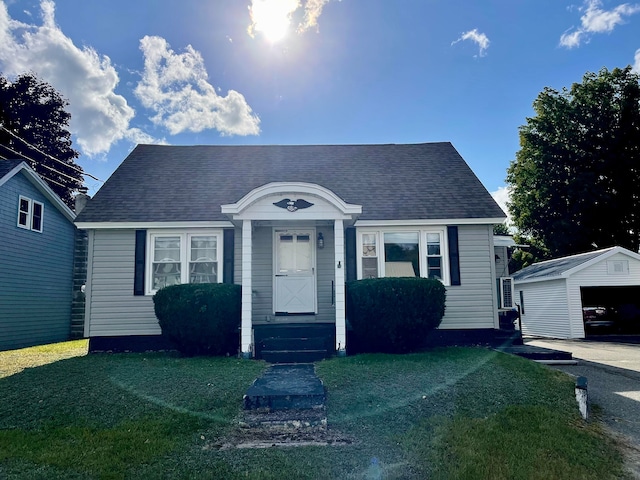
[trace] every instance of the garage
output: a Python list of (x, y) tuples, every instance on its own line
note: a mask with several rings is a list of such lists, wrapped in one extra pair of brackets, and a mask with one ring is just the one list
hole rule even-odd
[(640, 334), (640, 255), (622, 247), (611, 247), (604, 249), (537, 263), (513, 274), (515, 297), (521, 311), (523, 335), (556, 338), (584, 338), (591, 335), (616, 334)]

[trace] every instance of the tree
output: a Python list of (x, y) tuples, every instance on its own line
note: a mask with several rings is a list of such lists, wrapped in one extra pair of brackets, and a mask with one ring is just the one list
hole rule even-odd
[(534, 114), (519, 130), (521, 148), (508, 169), (507, 180), (512, 192), (509, 208), (514, 224), (522, 235), (534, 239), (553, 258), (617, 244), (638, 252), (640, 228), (640, 153), (640, 76), (629, 67), (610, 71), (603, 69), (597, 73), (586, 73), (581, 82), (559, 92), (546, 87), (533, 102)]
[(51, 188), (68, 206), (73, 207), (73, 194), (83, 183), (82, 170), (74, 161), (80, 154), (72, 148), (71, 135), (68, 129), (70, 114), (64, 110), (68, 103), (52, 86), (39, 80), (31, 72), (18, 76), (13, 82), (0, 75), (0, 156), (4, 158), (22, 158), (46, 181)]

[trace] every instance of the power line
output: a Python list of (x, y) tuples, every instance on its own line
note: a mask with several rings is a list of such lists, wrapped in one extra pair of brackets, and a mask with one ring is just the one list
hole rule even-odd
[[(67, 186), (46, 177), (40, 174), (36, 174), (38, 175), (42, 178), (48, 182), (53, 183), (61, 187), (66, 188), (67, 188)], [(8, 158), (1, 155), (0, 154), (0, 159), (4, 160), (8, 160)]]
[(29, 147), (41, 154), (52, 160), (64, 165), (64, 166), (89, 177), (100, 182), (104, 182), (98, 178), (86, 172), (82, 169), (66, 163), (60, 160), (41, 150), (5, 127), (0, 124), (0, 128), (14, 137), (21, 141)]
[[(35, 165), (40, 165), (40, 166), (58, 174), (71, 180), (78, 183), (78, 179), (57, 170), (44, 164), (40, 164), (35, 160), (27, 156), (16, 151), (5, 145), (0, 145), (3, 148), (13, 153), (30, 161)], [(68, 188), (69, 187), (51, 180), (52, 182), (64, 187)]]

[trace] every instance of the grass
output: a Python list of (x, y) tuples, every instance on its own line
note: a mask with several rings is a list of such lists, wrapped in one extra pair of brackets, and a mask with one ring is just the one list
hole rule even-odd
[[(224, 358), (182, 358), (166, 354), (113, 354), (77, 356), (37, 366), (27, 348), (22, 353), (32, 368), (18, 369), (16, 359), (0, 352), (0, 365), (5, 373), (5, 359), (12, 358), (12, 373), (0, 378), (0, 478), (97, 479), (123, 478), (324, 479), (374, 478), (372, 458), (378, 458), (383, 478), (488, 479), (610, 479), (624, 477), (621, 455), (596, 423), (582, 422), (575, 405), (572, 380), (563, 374), (522, 359), (480, 349), (451, 348), (410, 355), (364, 355), (320, 362), (316, 367), (328, 390), (327, 412), (330, 428), (356, 440), (352, 445), (344, 446), (218, 450), (215, 446), (234, 432), (243, 393), (266, 366), (261, 362)], [(63, 358), (64, 347), (52, 347), (51, 358)], [(69, 353), (79, 345), (67, 344)]]

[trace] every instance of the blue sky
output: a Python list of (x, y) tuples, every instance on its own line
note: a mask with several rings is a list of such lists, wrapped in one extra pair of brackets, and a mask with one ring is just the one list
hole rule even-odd
[[(174, 0), (93, 2), (85, 0), (0, 0), (0, 72), (10, 77), (30, 70), (59, 90), (69, 100), (75, 149), (83, 153), (78, 162), (88, 172), (105, 181), (136, 143), (199, 144), (323, 144), (452, 142), (490, 192), (503, 201), (506, 170), (518, 149), (518, 128), (532, 112), (531, 103), (545, 86), (560, 89), (580, 80), (585, 72), (630, 65), (640, 70), (640, 4), (603, 0), (487, 0), (480, 2), (445, 0)], [(90, 194), (95, 192), (101, 184), (87, 177)]]

